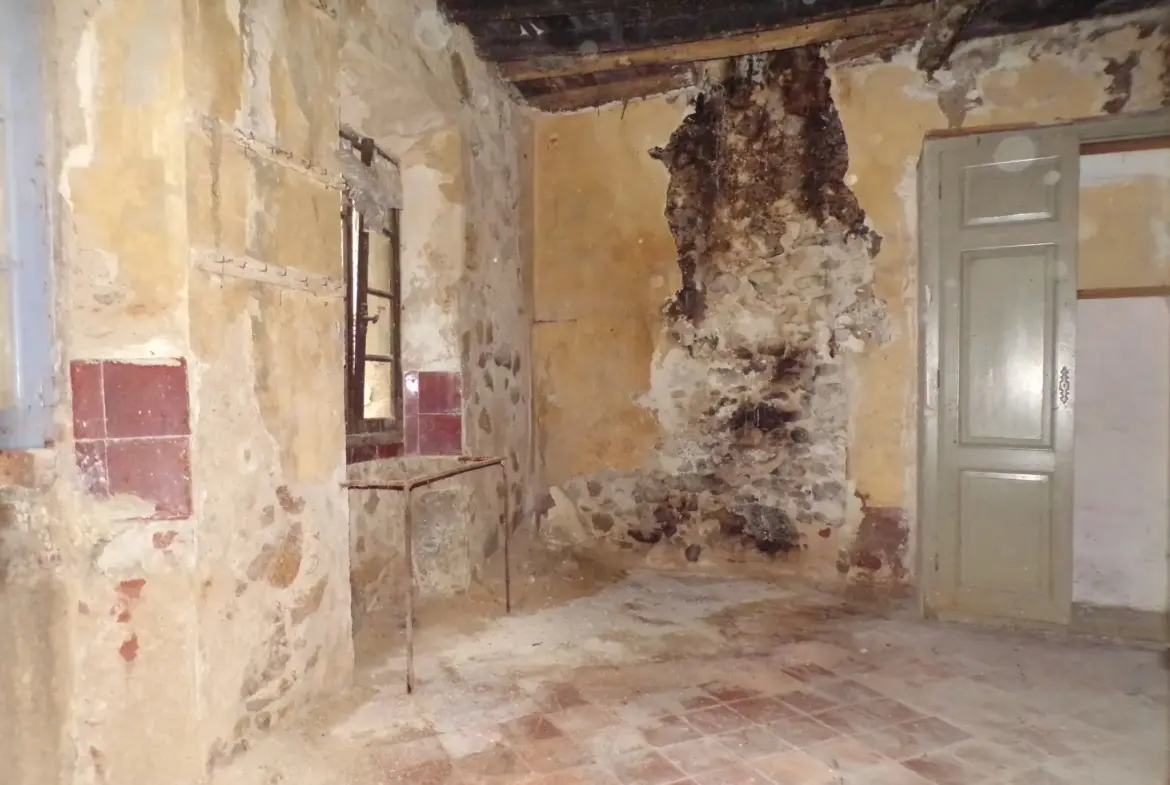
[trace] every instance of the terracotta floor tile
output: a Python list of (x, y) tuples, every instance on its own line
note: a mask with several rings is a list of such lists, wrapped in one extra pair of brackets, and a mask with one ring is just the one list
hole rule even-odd
[(836, 679), (813, 682), (812, 686), (817, 693), (827, 696), (840, 704), (853, 704), (885, 697), (880, 693), (852, 679)]
[(865, 769), (855, 777), (856, 782), (866, 785), (935, 785), (899, 763), (890, 763)]
[(663, 715), (653, 722), (641, 724), (637, 726), (647, 744), (653, 747), (661, 747), (699, 738), (703, 733), (681, 718), (674, 715)]
[(603, 762), (648, 749), (647, 742), (641, 732), (627, 725), (620, 724), (593, 731), (575, 734), (573, 738), (597, 760)]
[(975, 785), (987, 779), (987, 775), (976, 766), (944, 752), (937, 752), (903, 761), (905, 767), (937, 785)]
[(805, 752), (824, 763), (836, 772), (844, 774), (853, 774), (861, 770), (890, 762), (888, 758), (862, 741), (854, 738), (839, 738), (806, 748)]
[(753, 723), (762, 724), (799, 715), (797, 711), (785, 704), (777, 698), (763, 696), (739, 701), (727, 704), (729, 708), (748, 719)]
[(597, 707), (590, 705), (580, 705), (547, 715), (548, 720), (565, 734), (570, 735), (598, 730), (610, 726), (619, 724), (620, 720), (616, 715)]
[(739, 756), (713, 738), (703, 738), (662, 748), (658, 751), (686, 774), (693, 775), (715, 769), (729, 766), (741, 761)]
[[(1027, 770), (1007, 780), (1008, 785), (1074, 785), (1072, 781), (1064, 778), (1043, 767), (1039, 767)], [(1159, 783), (1151, 783), (1148, 785), (1162, 785)], [(1088, 785), (1084, 783), (1075, 783), (1076, 785)]]
[(825, 764), (801, 750), (791, 750), (777, 755), (753, 761), (752, 766), (774, 782), (784, 785), (830, 785), (837, 782), (836, 774)]
[(528, 612), (435, 631), (434, 649), (419, 661), (420, 688), (410, 697), (402, 694), (403, 653), (390, 653), (387, 666), (373, 673), (375, 694), (328, 732), (329, 746), (313, 752), (338, 768), (380, 772), (376, 785), (922, 785), (1168, 785), (1166, 739), (1170, 737), (1167, 675), (1156, 652), (1104, 643), (1051, 638), (1006, 631), (923, 624), (907, 617), (823, 612), (846, 601), (794, 586), (719, 577), (635, 570), (617, 583), (558, 607), (548, 604)]
[(383, 746), (379, 748), (376, 757), (377, 761), (388, 771), (405, 770), (438, 761), (449, 761), (449, 756), (439, 740), (437, 736), (428, 736), (415, 740)]
[(704, 689), (691, 687), (677, 690), (665, 691), (648, 696), (648, 701), (653, 705), (673, 714), (681, 715), (693, 711), (716, 707), (720, 704), (720, 700)]
[(545, 716), (541, 714), (530, 714), (501, 724), (501, 732), (506, 739), (516, 743), (545, 740), (559, 737), (563, 735), (560, 729)]
[(546, 714), (550, 714), (569, 709), (583, 706), (588, 704), (576, 686), (570, 683), (558, 683), (544, 686), (534, 692), (532, 696), (539, 709)]
[(836, 701), (818, 693), (807, 690), (802, 690), (779, 695), (781, 701), (787, 705), (800, 711), (811, 714), (829, 709), (839, 705)]
[(529, 775), (532, 770), (515, 751), (502, 744), (497, 744), (488, 750), (465, 757), (455, 762), (455, 771), (468, 779), (491, 777), (508, 777), (516, 779)]
[(782, 740), (778, 736), (765, 726), (752, 726), (713, 737), (745, 760), (777, 754), (790, 748), (789, 744)]
[(900, 724), (899, 727), (921, 738), (928, 747), (933, 749), (950, 745), (970, 738), (970, 734), (965, 731), (934, 717), (928, 717), (923, 719)]
[(595, 762), (592, 754), (573, 740), (565, 737), (561, 737), (519, 744), (515, 748), (517, 753), (535, 773), (550, 773), (572, 768), (585, 766)]
[(686, 722), (704, 734), (714, 735), (739, 729), (752, 724), (750, 720), (724, 705), (714, 708), (690, 713), (684, 716)]
[(462, 785), (462, 780), (450, 761), (433, 761), (392, 773), (383, 781), (388, 785)]
[(731, 703), (761, 696), (760, 691), (721, 681), (713, 681), (700, 686), (719, 701), (725, 703)]
[(707, 772), (693, 777), (694, 785), (773, 785), (772, 781), (759, 772), (746, 765), (739, 764)]
[(844, 735), (852, 735), (877, 729), (889, 724), (883, 720), (865, 712), (854, 706), (841, 706), (814, 714), (813, 718)]
[(840, 733), (809, 717), (801, 716), (769, 723), (766, 727), (784, 741), (796, 747), (802, 747), (836, 738)]
[(783, 668), (784, 672), (802, 682), (828, 677), (833, 675), (831, 671), (821, 666), (811, 663), (799, 665), (789, 666)]
[(646, 751), (617, 759), (610, 764), (610, 768), (623, 785), (667, 785), (683, 778), (685, 774), (657, 752)]
[(598, 766), (592, 766), (583, 768), (576, 768), (541, 776), (532, 780), (531, 785), (621, 785), (620, 781), (611, 773)]
[(917, 720), (924, 719), (924, 715), (901, 702), (887, 698), (879, 699), (858, 704), (857, 708), (861, 711), (874, 716), (882, 720), (887, 724), (900, 724)]
[(979, 768), (983, 771), (1001, 776), (1009, 773), (1021, 771), (1035, 764), (1034, 756), (1030, 756), (1004, 746), (980, 739), (971, 739), (947, 748), (948, 753)]

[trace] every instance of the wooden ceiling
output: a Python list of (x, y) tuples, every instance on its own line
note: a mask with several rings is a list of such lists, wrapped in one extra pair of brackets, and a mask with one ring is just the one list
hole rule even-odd
[(694, 84), (696, 63), (755, 53), (846, 40), (851, 53), (860, 54), (923, 37), (920, 66), (929, 73), (942, 66), (959, 40), (1027, 30), (1169, 3), (1164, 0), (940, 0), (931, 3), (912, 0), (439, 0), (451, 21), (468, 26), (481, 57), (497, 64), (503, 77), (513, 82), (532, 106), (551, 111), (576, 109), (663, 92)]

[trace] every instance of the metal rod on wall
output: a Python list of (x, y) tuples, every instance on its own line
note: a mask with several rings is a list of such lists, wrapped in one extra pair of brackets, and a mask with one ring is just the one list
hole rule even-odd
[(414, 489), (493, 465), (501, 466), (504, 482), (504, 534), (505, 604), (507, 614), (511, 612), (510, 547), (511, 526), (507, 468), (505, 458), (479, 458), (460, 456), (460, 466), (401, 481), (346, 483), (342, 486), (350, 490), (388, 490), (405, 492), (404, 536), (405, 545), (404, 561), (408, 580), (406, 626), (407, 669), (406, 680), (407, 694), (414, 693), (414, 627), (416, 595), (413, 554), (413, 526), (412, 503)]

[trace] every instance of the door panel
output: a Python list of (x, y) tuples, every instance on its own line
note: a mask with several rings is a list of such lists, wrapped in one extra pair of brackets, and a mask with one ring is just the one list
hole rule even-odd
[(1044, 581), (1049, 569), (1052, 540), (1050, 505), (1052, 475), (977, 471), (963, 471), (960, 476), (959, 500), (960, 534), (959, 582), (961, 586), (997, 593), (1028, 595), (1045, 592)]
[(1071, 593), (1072, 394), (1079, 147), (1076, 138), (1064, 129), (979, 135), (949, 141), (940, 158), (939, 218), (939, 412), (934, 594), (932, 601), (941, 614), (1068, 623)]
[(1055, 293), (1052, 245), (985, 249), (964, 253), (961, 258), (960, 403), (959, 421), (963, 445), (990, 445), (1051, 446), (1051, 402), (1048, 394), (1053, 345), (1051, 333)]

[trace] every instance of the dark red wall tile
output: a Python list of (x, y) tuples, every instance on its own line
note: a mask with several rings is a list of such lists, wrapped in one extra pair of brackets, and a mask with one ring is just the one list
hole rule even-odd
[(103, 392), (103, 381), (102, 362), (75, 361), (70, 363), (73, 415), (74, 438), (79, 439), (100, 438), (106, 436)]
[(419, 454), (419, 415), (413, 414), (405, 417), (404, 422), (404, 452), (408, 455), (415, 455)]
[(117, 362), (105, 362), (103, 368), (107, 435), (114, 438), (153, 436), (180, 436), (190, 434), (187, 371), (185, 362), (181, 361), (176, 365), (151, 365)]
[(462, 451), (462, 417), (457, 414), (419, 414), (418, 419), (418, 455), (459, 455)]
[(131, 494), (155, 504), (154, 519), (174, 519), (191, 517), (192, 509), (191, 472), (187, 437), (172, 438), (110, 440), (106, 446), (110, 494)]
[(398, 443), (394, 444), (358, 445), (347, 448), (347, 463), (352, 464), (398, 457), (404, 453), (403, 444)]
[(101, 440), (96, 441), (76, 441), (75, 446), (75, 456), (84, 490), (91, 495), (101, 498), (109, 497), (109, 483), (107, 467), (106, 442)]
[(415, 415), (419, 413), (419, 403), (420, 381), (418, 372), (409, 372), (404, 374), (403, 393), (403, 412), (404, 416)]
[(461, 414), (461, 381), (459, 372), (445, 372), (426, 371), (418, 373), (419, 385), (419, 414)]

